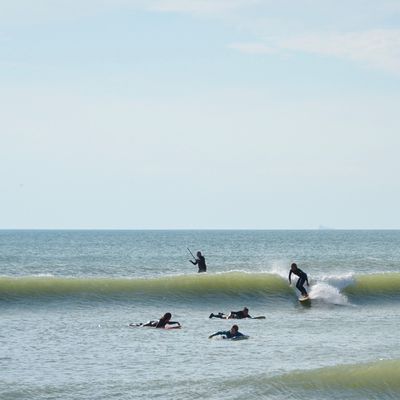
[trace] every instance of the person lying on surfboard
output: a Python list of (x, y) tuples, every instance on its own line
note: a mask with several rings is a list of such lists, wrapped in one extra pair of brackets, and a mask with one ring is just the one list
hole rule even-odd
[(288, 279), (289, 279), (289, 284), (291, 284), (291, 275), (293, 274), (299, 277), (299, 278), (296, 284), (296, 288), (300, 291), (303, 297), (308, 297), (308, 294), (304, 287), (304, 283), (306, 282), (308, 287), (309, 285), (307, 274), (300, 269), (298, 268), (296, 263), (292, 263), (291, 266)]
[(231, 319), (242, 319), (246, 318), (255, 319), (262, 319), (266, 318), (264, 316), (254, 317), (250, 316), (248, 312), (249, 312), (248, 308), (244, 306), (243, 310), (237, 311), (231, 311), (228, 316), (221, 312), (217, 314), (211, 313), (209, 317), (210, 318)]
[(134, 324), (134, 323), (129, 324), (129, 326), (154, 327), (157, 328), (165, 328), (167, 324), (168, 325), (176, 325), (181, 326), (179, 322), (177, 321), (172, 321), (170, 320), (172, 316), (169, 312), (163, 315), (159, 320), (155, 320), (149, 321), (145, 323)]
[(224, 339), (228, 339), (237, 338), (245, 335), (238, 331), (239, 327), (237, 325), (233, 325), (229, 331), (219, 331), (209, 336), (209, 339), (213, 338), (212, 337), (221, 335)]

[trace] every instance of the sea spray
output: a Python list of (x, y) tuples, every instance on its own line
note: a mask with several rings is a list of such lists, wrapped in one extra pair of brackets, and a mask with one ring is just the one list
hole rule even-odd
[(321, 282), (311, 286), (309, 292), (309, 299), (315, 299), (322, 300), (327, 303), (338, 305), (348, 305), (348, 298), (344, 295), (336, 288), (326, 283)]

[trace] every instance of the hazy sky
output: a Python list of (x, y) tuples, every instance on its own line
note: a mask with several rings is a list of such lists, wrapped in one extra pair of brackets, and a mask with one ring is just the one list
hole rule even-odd
[(334, 228), (400, 228), (400, 0), (137, 0), (0, 0), (0, 228), (224, 228), (309, 229), (322, 225)]

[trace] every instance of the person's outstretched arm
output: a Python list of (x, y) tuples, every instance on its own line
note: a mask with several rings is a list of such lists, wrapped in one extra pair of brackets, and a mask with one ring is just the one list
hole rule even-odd
[(217, 332), (213, 334), (208, 337), (210, 339), (215, 336), (224, 334), (224, 332), (220, 331), (218, 332)]
[(288, 280), (289, 280), (289, 284), (291, 284), (291, 280), (292, 270), (290, 270)]
[(197, 264), (197, 260), (193, 261), (194, 260), (188, 260), (194, 265), (196, 265)]

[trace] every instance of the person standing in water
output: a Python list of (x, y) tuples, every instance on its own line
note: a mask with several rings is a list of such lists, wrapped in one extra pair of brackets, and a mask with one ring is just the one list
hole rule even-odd
[(196, 254), (197, 258), (195, 258), (195, 261), (191, 260), (188, 260), (194, 265), (198, 265), (198, 271), (199, 273), (204, 272), (206, 272), (207, 268), (206, 265), (205, 258), (201, 253), (199, 250)]
[(296, 284), (296, 288), (300, 291), (303, 297), (308, 297), (308, 294), (304, 287), (304, 283), (308, 283), (307, 284), (308, 287), (309, 285), (307, 274), (300, 269), (298, 268), (296, 263), (292, 263), (291, 266), (288, 279), (289, 279), (289, 283), (291, 284), (291, 275), (293, 274), (299, 277), (299, 278)]

